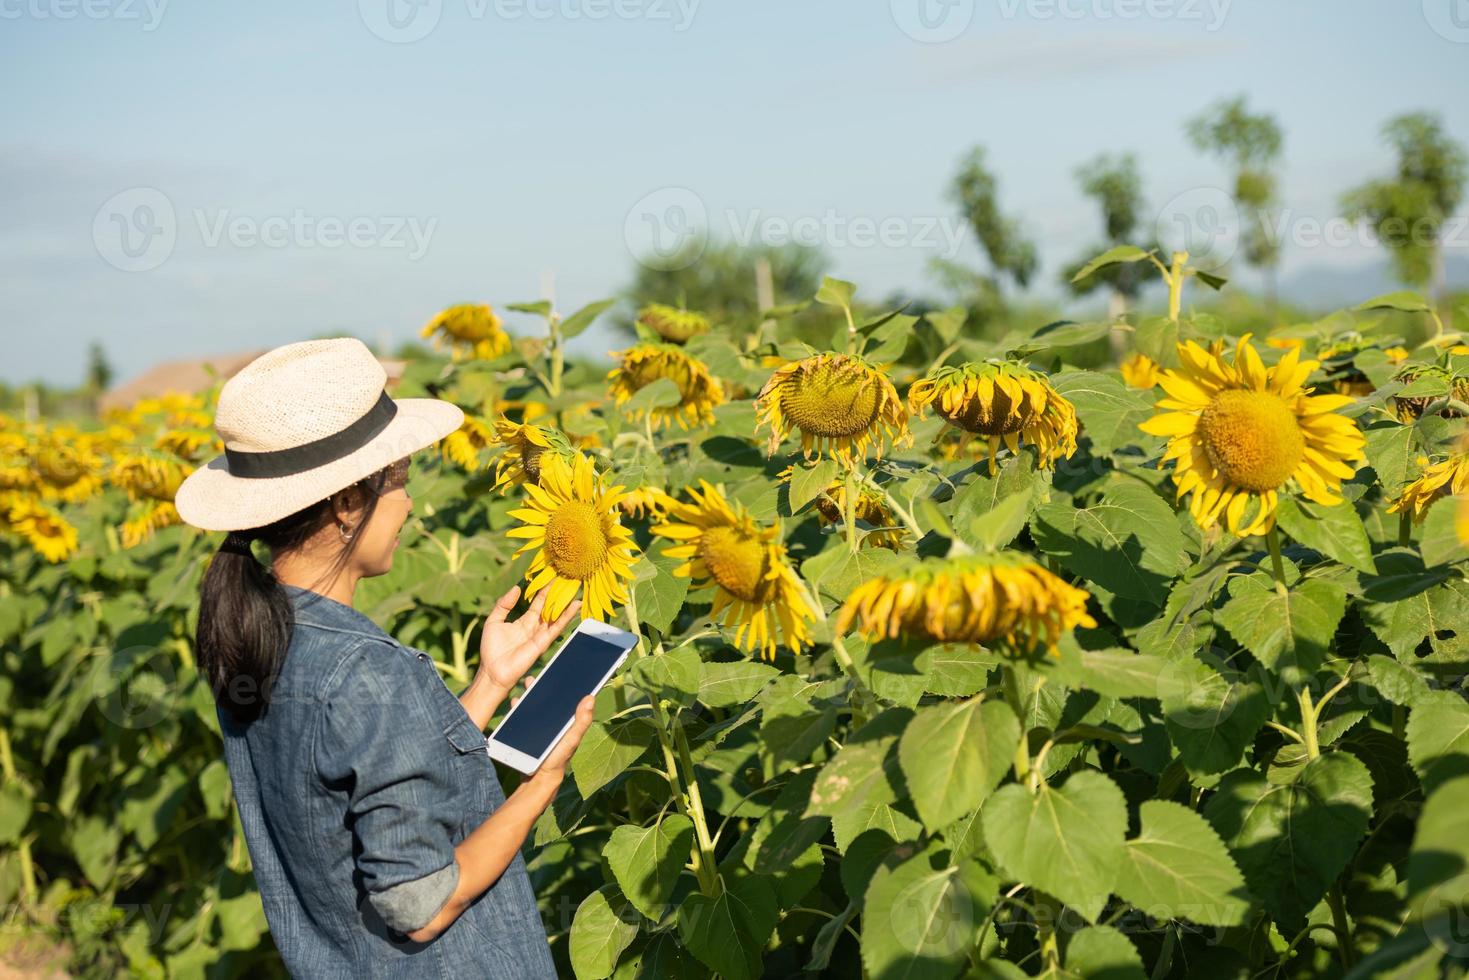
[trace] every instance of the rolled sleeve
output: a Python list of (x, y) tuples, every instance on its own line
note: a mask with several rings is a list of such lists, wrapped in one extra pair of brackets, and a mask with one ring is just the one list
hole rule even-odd
[(419, 674), (400, 649), (373, 641), (353, 653), (344, 663), (325, 694), (315, 757), (323, 779), (347, 794), (348, 823), (355, 838), (355, 864), (369, 902), (390, 928), (406, 934), (430, 922), (455, 890), (459, 877), (452, 836), (459, 819), (458, 790), (445, 763), (446, 739)]

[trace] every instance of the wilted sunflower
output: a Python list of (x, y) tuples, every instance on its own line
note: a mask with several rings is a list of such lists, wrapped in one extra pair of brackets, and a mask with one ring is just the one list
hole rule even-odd
[[(864, 480), (857, 484), (858, 491), (854, 506), (854, 520), (865, 522), (872, 528), (862, 539), (863, 546), (883, 547), (896, 551), (902, 548), (907, 530), (900, 525), (884, 493)], [(838, 478), (815, 497), (814, 503), (822, 527), (842, 524), (846, 497), (846, 481)], [(795, 471), (795, 467), (787, 467), (779, 475), (780, 481), (788, 484)]]
[(676, 542), (662, 552), (667, 557), (687, 560), (673, 574), (691, 578), (694, 590), (713, 589), (710, 617), (736, 629), (735, 644), (746, 650), (759, 650), (764, 659), (773, 660), (781, 642), (797, 653), (811, 641), (807, 623), (814, 618), (798, 579), (789, 565), (779, 526), (761, 527), (742, 506), (732, 507), (719, 489), (701, 480), (700, 489), (686, 488), (692, 502), (672, 501), (666, 521), (653, 527), (652, 533)]
[(823, 353), (781, 366), (766, 382), (756, 399), (757, 427), (768, 424), (772, 427), (766, 452), (771, 456), (792, 430), (800, 430), (803, 455), (824, 452), (849, 462), (872, 447), (875, 455), (881, 458), (886, 442), (901, 443), (912, 439), (907, 428), (907, 411), (888, 377), (857, 356), (837, 353)]
[(849, 596), (838, 614), (836, 629), (842, 633), (856, 620), (859, 631), (872, 640), (902, 636), (934, 641), (979, 643), (1028, 654), (1041, 642), (1052, 655), (1063, 634), (1077, 626), (1096, 626), (1086, 609), (1088, 592), (1070, 585), (1026, 557), (1013, 552), (927, 560), (913, 564), (907, 571), (880, 576), (862, 583)]
[(223, 452), (223, 442), (212, 432), (200, 429), (168, 429), (155, 440), (154, 447), (169, 452), (181, 459), (192, 462), (197, 461), (204, 456), (214, 456)]
[(623, 494), (621, 487), (605, 488), (590, 459), (578, 453), (570, 465), (554, 453), (540, 455), (539, 482), (525, 482), (526, 506), (508, 512), (523, 524), (506, 532), (508, 537), (527, 539), (515, 555), (536, 552), (527, 572), (527, 598), (544, 588), (548, 590), (542, 616), (547, 623), (555, 620), (583, 588), (583, 616), (604, 620), (610, 619), (615, 604), (627, 603), (626, 581), (632, 578), (632, 565), (640, 553), (628, 530), (620, 524), (616, 508)]
[(1125, 383), (1131, 387), (1148, 390), (1155, 387), (1158, 364), (1146, 355), (1139, 353), (1134, 353), (1120, 365), (1120, 371)]
[(157, 531), (170, 526), (181, 524), (182, 520), (173, 503), (156, 500), (147, 500), (135, 505), (121, 526), (122, 545), (126, 548), (131, 548), (151, 538)]
[[(1413, 364), (1400, 369), (1392, 379), (1407, 385), (1426, 377), (1441, 381), (1449, 396), (1460, 402), (1469, 402), (1469, 376), (1440, 365)], [(1429, 405), (1439, 400), (1438, 396), (1417, 396), (1403, 397), (1395, 395), (1392, 400), (1395, 411), (1401, 422), (1410, 423), (1420, 418)], [(1459, 418), (1464, 413), (1446, 406), (1437, 413), (1446, 418)]]
[(1388, 508), (1389, 513), (1411, 512), (1415, 522), (1423, 520), (1430, 505), (1439, 498), (1451, 495), (1458, 496), (1469, 493), (1469, 451), (1465, 451), (1436, 463), (1428, 464), (1427, 459), (1419, 459), (1423, 468), (1419, 476), (1404, 486), (1398, 497)]
[(455, 360), (470, 358), (492, 359), (508, 352), (511, 348), (511, 338), (502, 328), (502, 321), (487, 304), (459, 304), (447, 308), (439, 313), (421, 329), (422, 338), (434, 337), (436, 347), (442, 342), (448, 342)]
[(143, 452), (131, 452), (116, 458), (110, 472), (110, 481), (125, 490), (133, 501), (149, 500), (172, 502), (181, 483), (193, 471), (194, 467), (172, 456)]
[(1339, 335), (1331, 344), (1322, 347), (1316, 352), (1316, 357), (1323, 372), (1327, 377), (1336, 393), (1358, 397), (1371, 394), (1375, 389), (1375, 384), (1355, 365), (1355, 358), (1366, 351), (1378, 348), (1378, 342), (1354, 333)]
[(661, 304), (649, 304), (638, 313), (637, 322), (647, 327), (666, 341), (680, 344), (685, 343), (692, 338), (707, 332), (711, 328), (708, 319), (701, 314)]
[(71, 556), (78, 548), (78, 532), (58, 511), (35, 498), (16, 493), (0, 494), (0, 526), (24, 538), (36, 552), (49, 562), (57, 563)]
[(74, 430), (59, 429), (50, 431), (29, 446), (28, 454), (37, 479), (35, 486), (43, 499), (77, 503), (88, 499), (102, 491), (104, 483), (99, 471), (103, 464), (102, 459), (80, 447)]
[(543, 453), (549, 450), (569, 464), (573, 462), (577, 454), (563, 434), (551, 426), (518, 423), (502, 418), (496, 421), (492, 445), (498, 449), (495, 486), (504, 494), (511, 486), (540, 481), (540, 461)]
[(704, 363), (673, 344), (641, 343), (613, 356), (619, 357), (619, 364), (607, 374), (616, 405), (622, 406), (641, 389), (660, 379), (669, 379), (676, 385), (681, 400), (676, 405), (635, 410), (631, 416), (638, 420), (649, 414), (655, 429), (677, 422), (681, 429), (714, 422), (713, 409), (726, 401), (726, 394), (720, 381), (712, 375)]
[(1041, 467), (1051, 467), (1056, 459), (1068, 457), (1076, 451), (1077, 421), (1074, 406), (1052, 387), (1044, 375), (1017, 364), (987, 362), (940, 368), (935, 373), (914, 383), (909, 392), (909, 405), (918, 415), (931, 405), (940, 416), (964, 433), (963, 443), (975, 434), (986, 437), (990, 472), (996, 471), (995, 457), (1001, 443), (1016, 453), (1024, 442), (1036, 446)]
[(1268, 532), (1274, 525), (1279, 491), (1293, 479), (1308, 499), (1327, 506), (1343, 503), (1336, 491), (1356, 470), (1350, 463), (1362, 459), (1365, 440), (1354, 421), (1334, 412), (1354, 400), (1340, 394), (1313, 396), (1303, 382), (1318, 365), (1315, 361), (1299, 361), (1299, 350), (1288, 351), (1273, 368), (1265, 367), (1246, 334), (1237, 344), (1232, 364), (1190, 342), (1178, 345), (1181, 369), (1161, 371), (1158, 380), (1168, 397), (1155, 404), (1159, 412), (1139, 426), (1143, 431), (1170, 439), (1159, 465), (1175, 460), (1173, 476), (1179, 498), (1193, 493), (1190, 510), (1200, 527), (1208, 528), (1223, 514), (1229, 530), (1239, 536)]

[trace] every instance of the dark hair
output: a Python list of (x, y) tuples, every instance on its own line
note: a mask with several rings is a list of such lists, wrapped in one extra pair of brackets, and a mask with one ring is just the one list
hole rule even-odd
[[(200, 586), (200, 606), (196, 636), (197, 662), (219, 705), (237, 721), (246, 724), (262, 716), (268, 707), (271, 687), (283, 660), (294, 625), (293, 606), (269, 566), (256, 559), (251, 542), (263, 541), (273, 558), (300, 548), (317, 530), (334, 519), (330, 497), (266, 526), (229, 533), (209, 564)], [(364, 510), (357, 532), (344, 545), (320, 581), (330, 581), (338, 575), (356, 549), (390, 474), (398, 464), (393, 464), (351, 485), (366, 490)]]

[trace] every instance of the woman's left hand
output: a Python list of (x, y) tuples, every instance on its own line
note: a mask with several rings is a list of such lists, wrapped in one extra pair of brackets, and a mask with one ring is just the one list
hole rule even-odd
[(506, 620), (521, 594), (520, 586), (515, 586), (502, 596), (488, 616), (481, 637), (478, 679), (487, 682), (495, 689), (507, 693), (522, 679), (539, 658), (579, 612), (581, 607), (580, 599), (572, 601), (554, 623), (544, 623), (541, 618), (547, 590), (542, 590), (535, 598), (527, 611), (514, 621)]

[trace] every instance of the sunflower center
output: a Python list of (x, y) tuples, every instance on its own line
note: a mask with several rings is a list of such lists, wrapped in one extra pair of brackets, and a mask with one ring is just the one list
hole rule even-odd
[(765, 550), (757, 534), (747, 532), (735, 527), (715, 527), (705, 530), (700, 537), (699, 556), (704, 562), (714, 580), (726, 591), (744, 600), (754, 602), (759, 600), (765, 569)]
[(828, 438), (851, 437), (867, 431), (878, 419), (881, 393), (878, 386), (860, 372), (840, 370), (828, 364), (822, 364), (809, 371), (798, 373), (785, 386), (781, 402), (782, 411), (797, 428), (810, 435)]
[(545, 548), (549, 562), (561, 577), (571, 579), (587, 579), (603, 566), (608, 556), (609, 544), (602, 517), (592, 505), (583, 501), (572, 500), (561, 504), (548, 520), (545, 535)]
[(996, 385), (991, 399), (986, 400), (974, 394), (966, 398), (952, 411), (945, 410), (941, 402), (935, 406), (938, 413), (952, 424), (969, 432), (997, 436), (1022, 431), (1033, 419), (1029, 401), (1023, 395), (1018, 403), (1012, 401), (1009, 395)]
[(1304, 437), (1291, 409), (1282, 399), (1270, 392), (1231, 390), (1220, 393), (1201, 413), (1198, 432), (1210, 461), (1234, 485), (1255, 492), (1274, 490), (1283, 485), (1302, 461), (1305, 445)]

